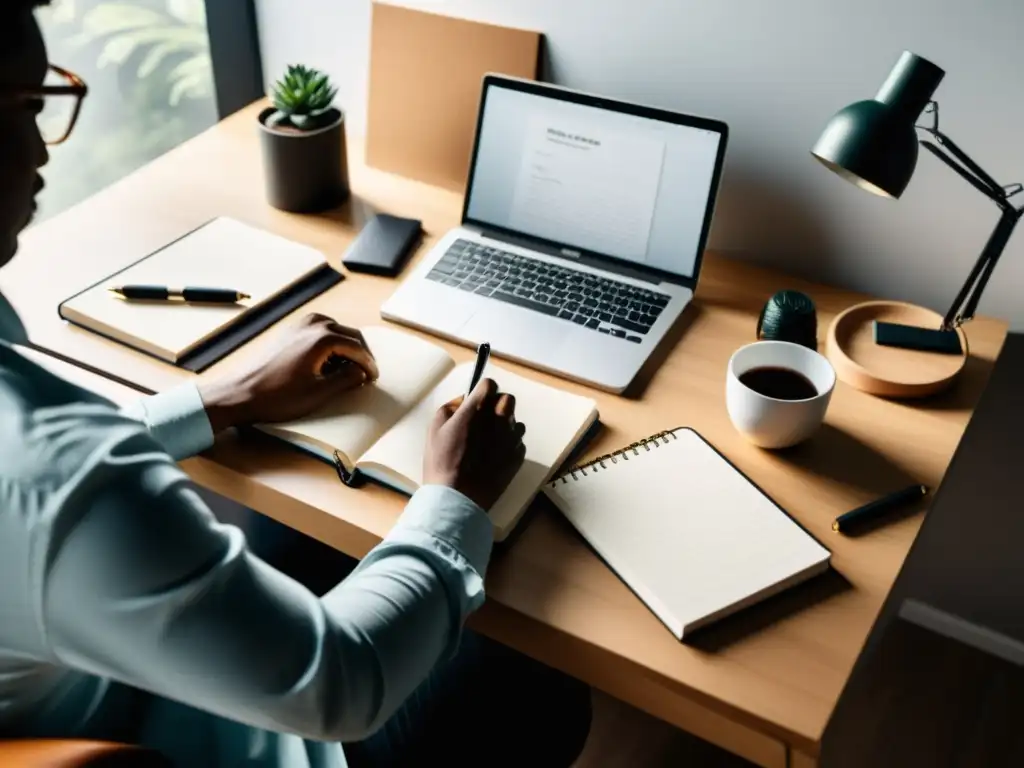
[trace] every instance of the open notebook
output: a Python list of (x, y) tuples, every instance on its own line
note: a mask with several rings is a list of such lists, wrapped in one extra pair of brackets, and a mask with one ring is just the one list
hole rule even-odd
[[(464, 394), (473, 372), (473, 362), (457, 366), (446, 350), (413, 335), (383, 327), (369, 327), (361, 330), (377, 361), (381, 376), (376, 382), (339, 398), (337, 402), (309, 417), (284, 424), (259, 426), (261, 430), (291, 443), (333, 463), (336, 454), (344, 474), (362, 475), (411, 495), (421, 484), (425, 441), (435, 412), (445, 403)], [(562, 391), (489, 364), (483, 375), (494, 379), (502, 390), (516, 396), (516, 418), (527, 426), (525, 464), (491, 512), (496, 540), (502, 541), (512, 530), (535, 495), (581, 441), (599, 418), (595, 401)]]
[[(269, 304), (286, 298), (287, 312), (311, 297), (292, 295), (310, 281), (324, 284), (312, 295), (341, 280), (340, 274), (331, 269), (320, 251), (222, 216), (63, 302), (58, 310), (64, 319), (176, 365), (235, 326), (246, 323)], [(201, 304), (172, 301), (125, 301), (111, 294), (107, 288), (129, 284), (152, 284), (174, 288), (193, 286), (225, 288), (248, 294), (251, 298), (233, 305)]]
[(680, 428), (653, 437), (557, 478), (544, 492), (601, 557), (678, 638), (828, 569), (830, 554), (775, 503), (692, 429)]

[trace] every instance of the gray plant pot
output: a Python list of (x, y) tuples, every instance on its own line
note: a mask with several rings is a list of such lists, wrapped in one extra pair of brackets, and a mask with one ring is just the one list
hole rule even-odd
[(269, 107), (259, 114), (263, 161), (268, 201), (274, 207), (284, 211), (304, 213), (319, 212), (338, 206), (349, 197), (349, 186), (346, 145), (343, 114), (338, 110), (336, 120), (320, 129), (298, 132), (266, 125), (268, 118), (275, 113), (274, 108)]

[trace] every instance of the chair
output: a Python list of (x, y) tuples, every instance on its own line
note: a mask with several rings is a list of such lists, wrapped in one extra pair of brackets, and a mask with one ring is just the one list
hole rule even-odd
[(170, 762), (157, 753), (140, 747), (106, 742), (64, 739), (26, 739), (0, 741), (0, 765), (4, 768), (170, 768)]

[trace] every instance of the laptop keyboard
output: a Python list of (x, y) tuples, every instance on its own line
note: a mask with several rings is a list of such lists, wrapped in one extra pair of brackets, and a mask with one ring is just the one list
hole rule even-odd
[(459, 239), (448, 250), (427, 275), (428, 279), (574, 323), (589, 329), (639, 344), (670, 301), (670, 296), (633, 285)]

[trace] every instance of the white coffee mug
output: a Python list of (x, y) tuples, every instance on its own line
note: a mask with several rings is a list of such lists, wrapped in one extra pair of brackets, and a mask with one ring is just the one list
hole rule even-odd
[[(756, 445), (765, 448), (783, 448), (795, 445), (810, 437), (822, 424), (836, 383), (836, 374), (828, 360), (819, 353), (801, 345), (780, 341), (759, 341), (742, 347), (733, 354), (728, 364), (726, 387), (727, 410), (736, 429)], [(766, 395), (751, 388), (741, 380), (744, 375), (761, 368), (787, 369), (800, 374), (812, 384), (816, 394), (805, 399), (783, 399)]]

